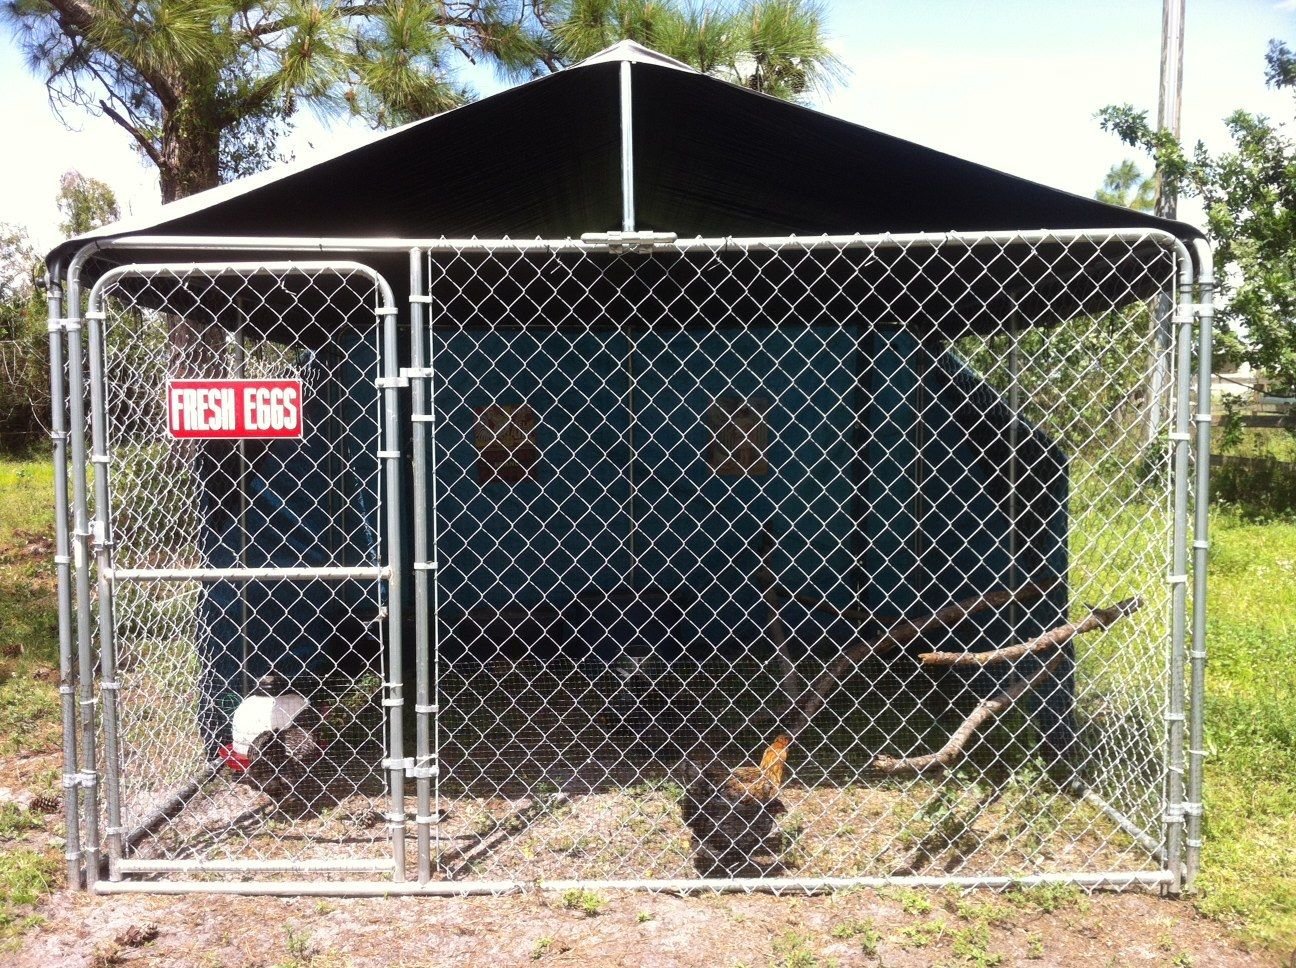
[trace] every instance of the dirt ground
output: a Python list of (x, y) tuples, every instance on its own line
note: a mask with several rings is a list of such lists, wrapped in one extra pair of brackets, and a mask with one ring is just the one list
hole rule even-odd
[[(28, 968), (143, 965), (212, 968), (362, 968), (366, 966), (599, 965), (809, 968), (836, 966), (1016, 965), (1177, 966), (1287, 965), (1281, 953), (1247, 951), (1222, 924), (1199, 916), (1189, 900), (1166, 900), (1147, 890), (1115, 893), (1048, 888), (1000, 893), (981, 891), (852, 890), (820, 896), (719, 895), (678, 896), (627, 892), (530, 893), (483, 898), (287, 899), (227, 896), (96, 896), (60, 891), (29, 910), (39, 920), (24, 934), (0, 940), (0, 965)], [(26, 848), (55, 856), (62, 846), (61, 816), (31, 797), (30, 789), (58, 765), (53, 754), (0, 757), (0, 800), (31, 819), (19, 835), (0, 838), (0, 849)]]
[[(23, 939), (21, 950), (0, 957), (16, 968), (129, 965), (214, 966), (380, 966), (577, 965), (691, 966), (938, 965), (1261, 965), (1281, 963), (1275, 956), (1245, 952), (1216, 924), (1195, 915), (1191, 905), (1142, 894), (1100, 894), (1074, 899), (1051, 912), (1005, 904), (990, 893), (899, 895), (862, 890), (822, 897), (602, 895), (582, 908), (554, 895), (451, 899), (290, 899), (56, 895), (41, 908), (46, 922)], [(1004, 913), (987, 914), (986, 904)]]

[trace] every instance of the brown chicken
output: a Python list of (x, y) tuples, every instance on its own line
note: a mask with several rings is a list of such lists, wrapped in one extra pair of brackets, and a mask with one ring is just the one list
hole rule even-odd
[(781, 734), (765, 751), (759, 766), (745, 765), (730, 770), (719, 764), (703, 768), (695, 768), (696, 774), (687, 782), (681, 803), (683, 820), (693, 834), (695, 850), (715, 858), (748, 858), (762, 846), (773, 831), (775, 818), (787, 810), (779, 798), (791, 737)]

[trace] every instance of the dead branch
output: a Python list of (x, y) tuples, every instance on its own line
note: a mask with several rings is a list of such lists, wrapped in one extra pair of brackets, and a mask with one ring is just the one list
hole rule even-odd
[(1090, 614), (1079, 623), (1067, 623), (1046, 632), (1035, 638), (1019, 644), (994, 650), (965, 652), (936, 652), (924, 653), (919, 656), (922, 665), (930, 667), (983, 666), (995, 663), (1015, 661), (1024, 656), (1040, 652), (1065, 643), (1075, 636), (1095, 630), (1108, 628), (1121, 618), (1138, 610), (1144, 605), (1140, 597), (1136, 596), (1121, 601), (1107, 608), (1090, 607)]
[(878, 755), (872, 763), (870, 769), (890, 775), (946, 770), (960, 759), (970, 738), (982, 725), (998, 716), (1013, 705), (1021, 696), (1033, 689), (1053, 673), (1066, 654), (1059, 649), (1049, 661), (1029, 678), (1020, 679), (1002, 692), (987, 700), (982, 701), (969, 715), (939, 751), (924, 755), (900, 758)]
[(783, 729), (795, 738), (821, 708), (840, 684), (846, 673), (868, 657), (893, 651), (933, 628), (952, 626), (972, 615), (993, 608), (1001, 608), (1011, 603), (1025, 603), (1042, 598), (1057, 582), (1046, 585), (1027, 583), (1014, 590), (1001, 590), (966, 598), (951, 604), (930, 615), (914, 619), (899, 619), (874, 638), (863, 640), (848, 648), (816, 680), (808, 693), (803, 695), (799, 710)]
[(761, 579), (765, 586), (763, 596), (768, 608), (769, 614), (767, 633), (774, 646), (783, 669), (781, 687), (789, 704), (797, 704), (803, 689), (803, 683), (793, 661), (787, 645), (786, 628), (782, 619), (778, 598), (778, 587), (775, 581), (772, 565), (774, 542), (772, 530), (766, 526), (764, 530), (765, 549), (762, 556)]
[(838, 606), (824, 599), (805, 593), (791, 592), (782, 586), (775, 584), (769, 589), (772, 594), (785, 600), (794, 601), (812, 610), (828, 611), (847, 621), (862, 625), (879, 620), (878, 616), (870, 609), (846, 606)]

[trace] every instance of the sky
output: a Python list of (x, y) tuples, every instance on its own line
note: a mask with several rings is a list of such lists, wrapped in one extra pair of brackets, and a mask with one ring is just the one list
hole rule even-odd
[[(1112, 164), (1136, 155), (1098, 127), (1093, 114), (1105, 104), (1128, 102), (1155, 115), (1159, 78), (1161, 0), (826, 0), (833, 49), (849, 71), (842, 83), (813, 104), (827, 113), (1069, 191), (1091, 196)], [(42, 82), (30, 73), (10, 36), (0, 40), (0, 128), (11, 136), (0, 156), (0, 220), (26, 226), (40, 246), (51, 247), (59, 238), (54, 200), (60, 175), (71, 168), (108, 182), (117, 192), (124, 215), (146, 215), (159, 207), (156, 173), (141, 162), (125, 133), (105, 118), (67, 116), (71, 129), (53, 115)], [(1184, 139), (1219, 149), (1229, 144), (1222, 119), (1238, 107), (1284, 119), (1292, 117), (1292, 96), (1265, 89), (1263, 55), (1271, 37), (1296, 44), (1296, 0), (1187, 0), (1182, 124)], [(336, 123), (329, 128), (306, 116), (285, 148), (298, 162), (333, 154), (371, 136), (363, 125)], [(490, 74), (477, 69), (463, 75), (483, 96), (502, 87)], [(1183, 208), (1180, 217), (1196, 221), (1200, 213)]]

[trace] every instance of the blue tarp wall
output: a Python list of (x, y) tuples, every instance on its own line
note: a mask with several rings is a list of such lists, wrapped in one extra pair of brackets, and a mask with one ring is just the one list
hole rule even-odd
[[(1013, 418), (1002, 400), (941, 344), (924, 345), (902, 328), (839, 325), (701, 330), (444, 329), (436, 334), (439, 635), (443, 660), (478, 662), (498, 653), (612, 662), (624, 650), (667, 658), (768, 653), (769, 610), (762, 597), (764, 565), (787, 588), (840, 606), (867, 605), (882, 619), (928, 614), (953, 600), (1030, 581), (1047, 584), (1067, 575), (1066, 468), (1059, 446)], [(233, 448), (209, 445), (198, 465), (205, 492), (203, 551), (211, 566), (373, 564), (378, 558), (375, 361), (372, 348), (359, 340), (344, 364), (318, 368), (327, 377), (308, 387), (305, 440), (249, 445), (247, 541), (242, 540)], [(381, 592), (369, 584), (282, 581), (247, 584), (249, 681), (271, 666), (292, 678), (325, 674), (370, 626)], [(242, 610), (236, 586), (221, 581), (205, 587), (200, 629), (207, 734), (215, 739), (248, 680), (240, 676)], [(481, 411), (491, 406), (526, 407), (534, 414), (535, 462), (520, 479), (484, 478), (476, 429)], [(716, 435), (709, 413), (722, 398), (747, 400), (764, 415), (763, 469), (749, 474), (721, 475), (708, 457)], [(1065, 582), (1020, 611), (1014, 628), (1005, 616), (976, 618), (926, 645), (992, 649), (1058, 624), (1066, 613)], [(825, 611), (788, 603), (780, 610), (794, 648), (832, 654), (867, 629), (828, 618)], [(1070, 668), (1063, 686), (1034, 716), (1049, 745), (1064, 751), (1073, 740)], [(994, 690), (998, 673), (981, 673), (970, 685), (981, 694)], [(412, 579), (412, 536), (405, 541), (405, 573)], [(1016, 491), (1015, 530), (1008, 504)]]

